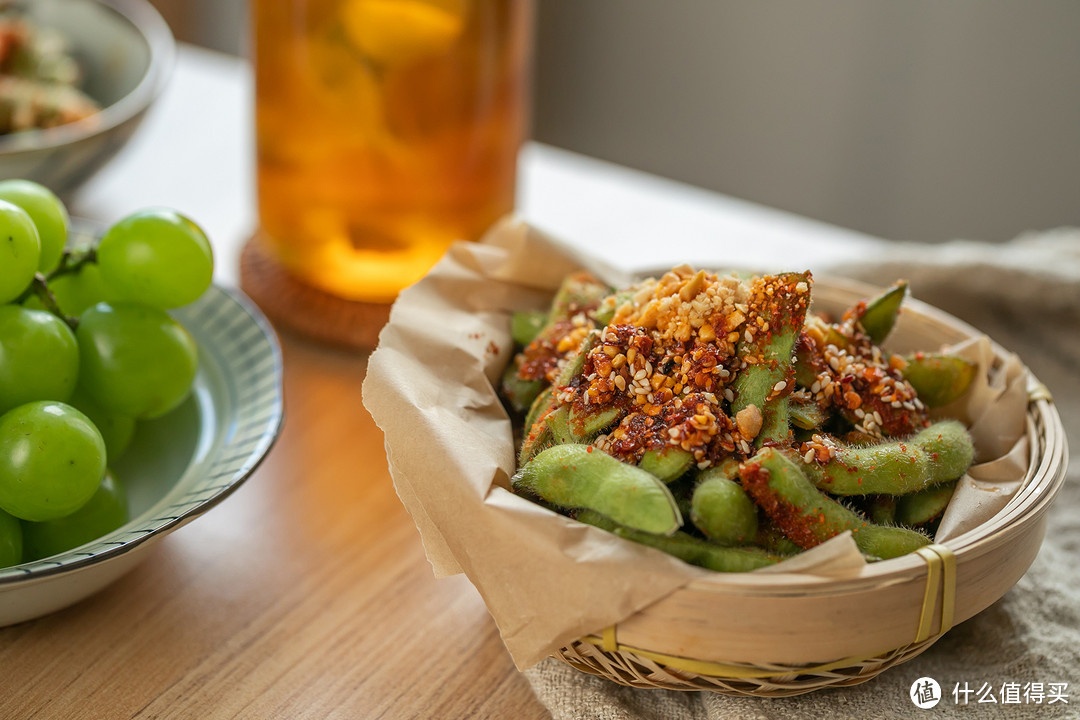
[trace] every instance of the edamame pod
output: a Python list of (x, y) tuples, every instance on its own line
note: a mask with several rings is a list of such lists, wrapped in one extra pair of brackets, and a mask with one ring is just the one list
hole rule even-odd
[(650, 473), (666, 483), (670, 483), (683, 475), (694, 463), (693, 455), (680, 447), (674, 446), (665, 446), (664, 448), (647, 450), (643, 455), (637, 466)]
[(536, 399), (544, 389), (545, 383), (541, 380), (525, 380), (518, 375), (516, 363), (511, 362), (503, 373), (501, 383), (503, 396), (507, 399), (514, 411), (518, 413), (526, 413)]
[(798, 428), (805, 430), (814, 430), (820, 428), (828, 418), (826, 411), (814, 401), (795, 402), (788, 400), (788, 413), (791, 424)]
[(510, 331), (512, 339), (518, 346), (526, 346), (536, 337), (548, 322), (548, 313), (543, 311), (515, 311), (511, 317)]
[(624, 463), (591, 446), (565, 443), (542, 451), (520, 469), (513, 479), (513, 488), (531, 492), (558, 506), (571, 509), (591, 509), (624, 526), (659, 535), (672, 535), (682, 524), (682, 516), (672, 495), (665, 484), (644, 470)]
[(743, 487), (774, 523), (788, 538), (804, 549), (813, 547), (847, 530), (852, 531), (854, 541), (863, 553), (885, 559), (905, 554), (930, 543), (930, 539), (921, 533), (904, 528), (873, 525), (865, 518), (827, 496), (815, 487), (803, 474), (798, 465), (775, 448), (766, 447), (741, 466), (740, 476)]
[(741, 486), (731, 478), (738, 477), (738, 464), (733, 462), (733, 467), (720, 466), (701, 473), (691, 501), (691, 522), (711, 541), (726, 545), (739, 545), (753, 542), (758, 530), (757, 508)]
[(691, 564), (718, 572), (746, 572), (780, 562), (784, 558), (757, 547), (722, 547), (681, 532), (666, 537), (639, 531), (616, 524), (594, 512), (582, 511), (575, 515), (576, 519), (627, 539), (658, 549)]
[(576, 406), (572, 406), (569, 411), (568, 422), (569, 429), (578, 442), (590, 441), (602, 431), (610, 426), (618, 420), (623, 412), (619, 407), (610, 407), (602, 409), (591, 409), (587, 411), (582, 411)]
[(921, 353), (905, 358), (906, 364), (901, 372), (903, 376), (915, 390), (920, 400), (929, 407), (941, 407), (957, 400), (967, 392), (973, 382), (977, 368), (976, 364), (963, 358), (949, 355), (926, 355)]
[(885, 525), (891, 525), (896, 524), (897, 496), (893, 495), (874, 495), (869, 497), (865, 510), (871, 521), (876, 524)]
[(866, 302), (864, 310), (860, 313), (856, 305), (856, 313), (864, 331), (875, 344), (879, 344), (889, 335), (897, 320), (902, 302), (908, 289), (908, 283), (904, 281), (899, 281), (886, 291)]
[(956, 480), (932, 487), (922, 491), (899, 497), (896, 503), (896, 522), (907, 526), (920, 527), (929, 524), (943, 515), (954, 493), (956, 486)]
[(792, 352), (804, 322), (809, 302), (810, 272), (761, 277), (754, 285), (753, 300), (759, 312), (747, 320), (747, 329), (737, 347), (737, 355), (748, 363), (736, 376), (733, 386), (734, 398), (731, 404), (733, 416), (752, 405), (760, 410), (763, 421), (754, 442), (759, 446), (767, 440), (784, 441), (788, 435), (788, 408), (786, 400), (794, 386), (795, 379), (792, 367)]
[(815, 485), (835, 495), (902, 494), (916, 492), (933, 485), (955, 479), (961, 476), (971, 464), (975, 453), (970, 436), (962, 424), (954, 420), (945, 420), (932, 425), (907, 440), (863, 446), (840, 446), (831, 460), (820, 464), (816, 459), (802, 466)]

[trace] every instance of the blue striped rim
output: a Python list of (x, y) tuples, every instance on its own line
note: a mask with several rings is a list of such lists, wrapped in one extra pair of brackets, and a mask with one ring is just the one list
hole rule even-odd
[(53, 557), (0, 570), (0, 585), (67, 572), (115, 557), (202, 514), (233, 492), (260, 464), (278, 436), (283, 422), (282, 357), (277, 338), (262, 312), (239, 291), (213, 286), (198, 301), (172, 313), (194, 336), (207, 365), (219, 370), (228, 396), (212, 398), (221, 421), (214, 424), (211, 450), (184, 473), (174, 488), (148, 512), (115, 531), (91, 543)]

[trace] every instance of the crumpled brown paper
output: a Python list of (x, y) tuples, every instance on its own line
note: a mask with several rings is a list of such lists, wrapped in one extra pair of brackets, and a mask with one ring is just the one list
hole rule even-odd
[[(516, 467), (510, 422), (495, 392), (496, 383), (513, 350), (507, 327), (511, 311), (544, 308), (565, 274), (585, 267), (617, 286), (630, 279), (618, 270), (563, 245), (516, 221), (498, 225), (480, 244), (456, 243), (426, 277), (400, 294), (370, 362), (363, 390), (365, 404), (384, 433), (388, 460), (397, 492), (419, 529), (425, 550), (437, 577), (464, 572), (483, 597), (518, 668), (528, 668), (572, 640), (618, 622), (691, 581), (716, 575), (550, 511), (509, 492), (509, 479)], [(1014, 358), (1003, 360), (988, 343), (973, 342), (956, 349), (984, 363), (978, 388), (957, 414), (993, 441), (976, 437), (980, 461), (958, 489), (937, 539), (953, 537), (1004, 507), (1026, 469), (1026, 446), (1020, 447), (1026, 401), (1023, 366)], [(847, 534), (776, 567), (773, 571), (832, 577), (857, 574), (863, 560)], [(1011, 463), (994, 460), (1012, 451), (1017, 455)]]

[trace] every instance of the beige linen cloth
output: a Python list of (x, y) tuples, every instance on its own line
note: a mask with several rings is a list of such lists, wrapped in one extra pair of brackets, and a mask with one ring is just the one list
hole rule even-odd
[[(1073, 462), (1061, 492), (1049, 512), (1047, 534), (1042, 550), (1026, 576), (994, 606), (955, 628), (922, 655), (862, 685), (783, 699), (734, 698), (716, 694), (632, 689), (584, 674), (550, 658), (524, 673), (538, 697), (556, 720), (777, 720), (791, 718), (880, 720), (917, 717), (938, 718), (1021, 719), (1080, 718), (1080, 468)], [(1020, 357), (1053, 394), (1074, 453), (1080, 453), (1080, 229), (1063, 229), (1021, 237), (1004, 245), (959, 241), (936, 246), (900, 244), (864, 261), (836, 268), (836, 272), (884, 285), (901, 276), (910, 280), (914, 296), (968, 321)], [(1064, 691), (1068, 701), (1037, 704), (1021, 695), (1019, 704), (1001, 702), (1005, 683), (1068, 684)], [(908, 697), (913, 681), (928, 675), (942, 686), (943, 700), (933, 709), (919, 710)], [(953, 688), (973, 690), (966, 705), (954, 702)], [(977, 702), (985, 684), (998, 702)]]

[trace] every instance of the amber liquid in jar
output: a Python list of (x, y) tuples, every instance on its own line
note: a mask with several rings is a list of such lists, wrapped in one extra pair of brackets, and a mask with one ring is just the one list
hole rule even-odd
[(513, 205), (517, 154), (526, 126), (532, 0), (254, 0), (258, 198), (262, 236), (279, 261), (304, 281), (347, 299), (384, 303), (424, 274), (456, 239), (476, 239)]

